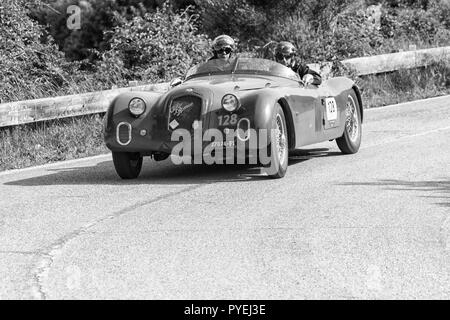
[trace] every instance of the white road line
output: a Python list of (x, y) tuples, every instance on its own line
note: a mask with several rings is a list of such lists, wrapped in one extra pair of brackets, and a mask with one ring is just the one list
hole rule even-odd
[(397, 104), (390, 105), (365, 109), (364, 108), (364, 113), (368, 112), (373, 111), (381, 110), (389, 108), (401, 107), (412, 104), (415, 104), (423, 102), (432, 102), (438, 100), (450, 100), (450, 95), (443, 95), (445, 96), (441, 96), (429, 98), (405, 102)]
[(87, 157), (77, 159), (55, 162), (51, 163), (37, 166), (30, 167), (19, 169), (5, 170), (7, 171), (0, 172), (0, 177), (7, 175), (18, 173), (21, 173), (29, 171), (49, 168), (66, 165), (75, 164), (82, 162), (88, 162), (91, 160), (96, 160), (105, 159), (109, 160), (111, 159), (111, 155), (109, 152), (108, 154), (104, 154), (95, 156)]
[(359, 149), (367, 149), (378, 146), (392, 143), (397, 142), (400, 140), (405, 140), (411, 138), (422, 136), (423, 136), (441, 131), (450, 130), (450, 126), (446, 127), (437, 129), (431, 130), (424, 132), (411, 135), (407, 135), (394, 139), (389, 140), (387, 141), (381, 142), (377, 144), (362, 147)]

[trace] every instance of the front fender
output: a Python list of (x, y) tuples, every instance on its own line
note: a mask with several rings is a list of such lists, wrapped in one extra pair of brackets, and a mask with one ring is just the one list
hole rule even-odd
[[(262, 90), (257, 93), (251, 94), (241, 99), (243, 106), (247, 109), (246, 113), (249, 117), (251, 121), (251, 127), (255, 130), (258, 137), (262, 138), (261, 134), (266, 133), (265, 138), (267, 143), (269, 143), (271, 138), (272, 121), (275, 104), (278, 103), (280, 99), (279, 94), (274, 92), (270, 90)], [(264, 143), (259, 145), (259, 147), (265, 146), (264, 140), (260, 141), (258, 138), (259, 143)]]
[(140, 98), (144, 100), (147, 107), (145, 113), (140, 117), (145, 118), (157, 104), (158, 99), (161, 97), (161, 93), (151, 92), (126, 92), (126, 93), (119, 94), (116, 98), (115, 97), (108, 108), (107, 114), (111, 117), (115, 117), (123, 113), (124, 109), (128, 114), (124, 114), (122, 115), (128, 119), (135, 118), (128, 111), (128, 105), (130, 101), (134, 98)]
[(257, 92), (259, 93), (244, 98), (242, 102), (247, 108), (251, 108), (253, 110), (249, 110), (253, 118), (253, 123), (252, 127), (256, 130), (265, 129), (271, 129), (272, 122), (271, 124), (274, 107), (279, 99), (279, 97), (270, 92), (264, 91)]
[[(123, 122), (128, 123), (131, 125), (133, 133), (133, 137), (138, 137), (133, 140), (133, 144), (127, 147), (130, 151), (134, 147), (138, 149), (142, 149), (148, 141), (148, 137), (157, 129), (157, 115), (162, 113), (160, 110), (162, 105), (160, 101), (163, 95), (161, 93), (151, 92), (127, 92), (118, 95), (111, 103), (106, 113), (105, 118), (104, 139), (108, 148), (112, 150), (121, 150), (124, 148), (116, 142), (116, 129), (118, 124)], [(128, 109), (128, 105), (132, 98), (140, 98), (144, 100), (146, 104), (146, 109), (143, 115), (136, 117), (131, 114)], [(148, 130), (148, 135), (144, 137), (139, 137), (139, 130), (144, 129)]]

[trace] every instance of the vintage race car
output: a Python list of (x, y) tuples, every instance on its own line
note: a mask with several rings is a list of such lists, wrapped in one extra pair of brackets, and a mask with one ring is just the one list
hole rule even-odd
[(105, 115), (104, 134), (105, 144), (111, 150), (116, 171), (123, 180), (137, 178), (141, 170), (144, 156), (150, 156), (157, 162), (171, 157), (174, 163), (250, 163), (265, 167), (270, 178), (281, 178), (286, 174), (289, 153), (303, 146), (335, 139), (340, 150), (346, 154), (356, 153), (360, 147), (362, 131), (363, 111), (360, 91), (354, 82), (344, 77), (331, 78), (319, 86), (305, 85), (296, 73), (289, 68), (270, 60), (251, 58), (236, 57), (228, 60), (215, 59), (195, 66), (188, 71), (184, 80), (174, 79), (166, 93), (146, 92), (130, 92), (121, 94), (114, 99)]

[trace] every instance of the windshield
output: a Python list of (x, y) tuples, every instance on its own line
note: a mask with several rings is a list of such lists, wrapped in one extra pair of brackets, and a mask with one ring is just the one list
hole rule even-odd
[(225, 60), (223, 59), (214, 59), (197, 65), (191, 68), (187, 73), (186, 80), (196, 77), (236, 73), (234, 74), (254, 74), (276, 76), (290, 79), (296, 81), (300, 80), (299, 75), (289, 68), (282, 65), (274, 61), (264, 59), (250, 58), (238, 58)]

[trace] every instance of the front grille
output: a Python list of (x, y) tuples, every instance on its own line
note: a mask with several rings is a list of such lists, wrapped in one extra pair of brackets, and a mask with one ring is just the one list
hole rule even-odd
[(131, 141), (131, 126), (129, 123), (121, 122), (117, 127), (116, 137), (117, 141), (120, 145), (128, 145)]
[(189, 95), (176, 98), (171, 102), (169, 110), (169, 119), (168, 123), (169, 129), (173, 130), (180, 129), (192, 130), (192, 125), (195, 120), (200, 120), (202, 105), (202, 98), (195, 96)]

